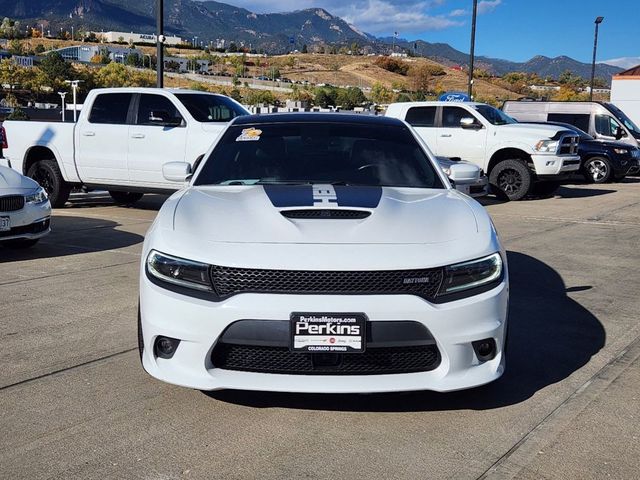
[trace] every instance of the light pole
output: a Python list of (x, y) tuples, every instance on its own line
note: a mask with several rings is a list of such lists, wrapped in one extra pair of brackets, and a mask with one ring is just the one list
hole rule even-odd
[(604, 19), (604, 17), (600, 16), (595, 19), (595, 27), (594, 42), (593, 55), (591, 76), (590, 89), (590, 101), (594, 100), (593, 99), (593, 94), (595, 74), (596, 57), (598, 36), (598, 30), (600, 25)]
[(473, 84), (474, 66), (475, 44), (476, 27), (477, 11), (477, 0), (473, 0), (472, 27), (471, 35), (470, 56), (469, 72), (468, 87), (468, 95), (471, 101), (473, 98)]
[(65, 92), (57, 92), (60, 97), (61, 97), (62, 103), (62, 113), (61, 111), (62, 119), (63, 124), (65, 121), (65, 109), (66, 111), (65, 104), (65, 97), (67, 93)]
[(157, 0), (157, 69), (157, 88), (163, 88), (163, 75), (164, 67), (163, 46), (165, 39), (163, 32), (163, 0)]
[(73, 96), (73, 104), (74, 108), (73, 113), (74, 122), (78, 121), (77, 120), (77, 89), (80, 83), (84, 81), (80, 80), (65, 80), (65, 83), (67, 83), (71, 85)]

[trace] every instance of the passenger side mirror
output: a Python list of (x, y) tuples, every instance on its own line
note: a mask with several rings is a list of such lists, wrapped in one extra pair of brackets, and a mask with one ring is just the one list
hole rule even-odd
[(478, 182), (480, 178), (480, 168), (475, 165), (467, 163), (461, 163), (449, 166), (449, 179), (455, 184), (472, 184)]
[(182, 118), (178, 117), (171, 117), (167, 111), (161, 110), (150, 111), (149, 122), (156, 125), (167, 126), (180, 126), (182, 123)]
[(482, 126), (475, 118), (471, 117), (463, 117), (465, 118), (461, 118), (460, 123), (461, 128), (466, 129), (480, 129), (483, 127)]
[(191, 177), (192, 173), (192, 169), (190, 164), (186, 162), (170, 162), (163, 165), (162, 168), (163, 177), (167, 180), (173, 182), (185, 182)]

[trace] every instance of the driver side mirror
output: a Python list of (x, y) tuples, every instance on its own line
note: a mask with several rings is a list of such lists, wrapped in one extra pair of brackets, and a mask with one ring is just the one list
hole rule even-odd
[(616, 128), (615, 135), (616, 140), (619, 140), (627, 136), (626, 133), (622, 128), (622, 127), (619, 126)]
[(170, 162), (163, 165), (162, 168), (163, 177), (167, 180), (173, 182), (185, 182), (191, 177), (192, 173), (192, 168), (190, 164), (186, 162)]
[(465, 118), (461, 118), (460, 123), (461, 128), (466, 129), (473, 129), (477, 130), (482, 128), (482, 126), (475, 118), (469, 117), (463, 117)]
[(178, 117), (171, 117), (167, 111), (161, 110), (154, 110), (156, 111), (151, 111), (148, 120), (152, 124), (163, 126), (180, 126), (182, 123), (182, 118)]

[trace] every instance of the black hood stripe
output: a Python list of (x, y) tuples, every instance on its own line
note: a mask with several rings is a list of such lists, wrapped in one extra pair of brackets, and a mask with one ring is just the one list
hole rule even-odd
[(342, 207), (375, 208), (379, 205), (382, 194), (382, 187), (374, 186), (341, 186), (319, 185), (264, 185), (263, 188), (273, 205), (278, 208), (297, 207)]

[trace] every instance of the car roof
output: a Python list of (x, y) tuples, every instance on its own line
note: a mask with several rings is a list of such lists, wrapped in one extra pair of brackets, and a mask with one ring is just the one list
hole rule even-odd
[(240, 125), (278, 123), (325, 123), (348, 124), (395, 126), (405, 126), (403, 121), (393, 118), (380, 116), (353, 114), (305, 112), (303, 113), (281, 113), (241, 116), (236, 118), (233, 124)]
[(418, 107), (423, 106), (469, 106), (473, 107), (474, 106), (486, 105), (488, 104), (477, 102), (463, 102), (441, 101), (419, 101), (415, 102), (397, 102), (388, 106)]

